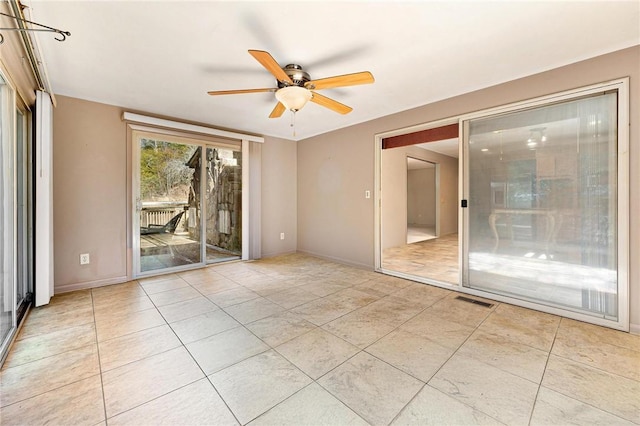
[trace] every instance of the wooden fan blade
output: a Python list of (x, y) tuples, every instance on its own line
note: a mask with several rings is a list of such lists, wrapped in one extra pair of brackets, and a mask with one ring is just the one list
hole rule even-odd
[(272, 74), (275, 76), (278, 81), (286, 82), (293, 85), (293, 82), (276, 61), (268, 52), (256, 50), (249, 50), (249, 53), (265, 68)]
[(235, 90), (215, 91), (211, 91), (207, 92), (208, 94), (213, 96), (218, 95), (241, 94), (249, 93), (270, 92), (274, 92), (278, 89), (274, 88), (261, 88), (259, 89), (249, 89)]
[(269, 118), (280, 118), (286, 109), (286, 107), (280, 102), (279, 101), (269, 116)]
[(314, 92), (312, 92), (312, 96), (311, 101), (319, 105), (323, 106), (341, 114), (346, 114), (352, 111), (352, 108), (327, 97)]
[(374, 77), (370, 72), (366, 71), (357, 73), (335, 76), (317, 80), (313, 80), (305, 83), (305, 87), (314, 90), (357, 85), (374, 83)]

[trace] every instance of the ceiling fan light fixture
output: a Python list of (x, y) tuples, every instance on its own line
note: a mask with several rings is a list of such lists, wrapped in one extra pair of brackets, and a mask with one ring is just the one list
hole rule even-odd
[(290, 110), (295, 112), (303, 108), (306, 103), (312, 98), (312, 93), (307, 88), (296, 86), (289, 86), (278, 89), (275, 93), (275, 96), (278, 101), (284, 105), (287, 110)]

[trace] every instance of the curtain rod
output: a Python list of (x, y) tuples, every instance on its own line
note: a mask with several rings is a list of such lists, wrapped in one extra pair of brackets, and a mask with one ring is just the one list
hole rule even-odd
[[(60, 35), (63, 38), (54, 37), (54, 39), (61, 42), (66, 40), (67, 37), (72, 35), (69, 31), (65, 31), (51, 27), (28, 20), (19, 17), (4, 13), (0, 12), (0, 15), (6, 16), (14, 19), (18, 22), (19, 26), (18, 28), (0, 28), (0, 31), (10, 31), (27, 32), (31, 31), (36, 32), (53, 32)], [(43, 28), (27, 28), (23, 23), (29, 23)], [(0, 33), (0, 44), (4, 43), (4, 36)]]

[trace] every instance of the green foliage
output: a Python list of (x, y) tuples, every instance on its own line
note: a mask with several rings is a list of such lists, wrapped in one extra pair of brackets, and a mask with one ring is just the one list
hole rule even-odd
[(148, 201), (187, 201), (190, 180), (194, 170), (185, 165), (197, 148), (193, 146), (148, 139), (141, 139), (140, 167), (141, 179), (141, 191), (142, 199)]

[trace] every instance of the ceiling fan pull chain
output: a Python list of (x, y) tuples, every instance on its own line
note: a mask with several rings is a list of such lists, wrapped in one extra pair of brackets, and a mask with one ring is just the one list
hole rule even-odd
[(291, 110), (291, 122), (290, 126), (292, 127), (293, 131), (293, 137), (297, 136), (296, 135), (295, 124), (296, 111), (295, 110)]

